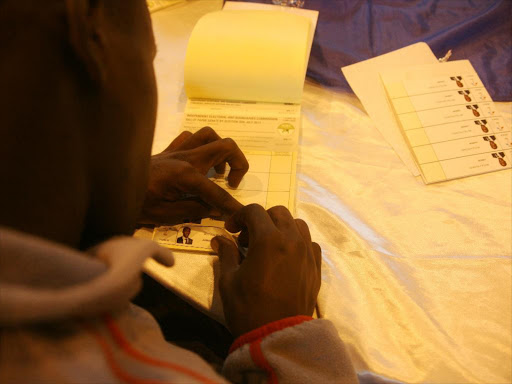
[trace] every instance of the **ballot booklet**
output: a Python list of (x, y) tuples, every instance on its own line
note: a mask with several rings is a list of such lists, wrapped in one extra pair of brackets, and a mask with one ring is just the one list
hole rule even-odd
[(512, 146), (511, 127), (505, 125), (504, 120), (500, 117), (490, 96), (470, 62), (465, 60), (440, 63), (387, 70), (380, 73), (390, 103), (403, 135), (421, 172), (423, 180), (427, 184), (489, 172), (511, 168), (512, 160)]
[(147, 5), (150, 12), (155, 12), (162, 9), (175, 5), (179, 4), (184, 2), (186, 0), (146, 0)]
[[(226, 190), (244, 205), (258, 203), (267, 209), (282, 204), (293, 213), (295, 209), (297, 150), (299, 133), (301, 126), (301, 102), (304, 83), (318, 12), (307, 10), (261, 4), (226, 2), (223, 10), (205, 15), (197, 23), (189, 40), (185, 61), (185, 89), (188, 99), (183, 120), (182, 130), (195, 132), (206, 126), (213, 128), (220, 136), (233, 138), (247, 158), (250, 168), (237, 189), (228, 186), (226, 178), (229, 166), (225, 175), (210, 175), (212, 180)], [(231, 236), (223, 229), (223, 222), (207, 219), (200, 222), (154, 228), (153, 239), (161, 244), (174, 249), (201, 251), (210, 251), (210, 239), (217, 235)]]

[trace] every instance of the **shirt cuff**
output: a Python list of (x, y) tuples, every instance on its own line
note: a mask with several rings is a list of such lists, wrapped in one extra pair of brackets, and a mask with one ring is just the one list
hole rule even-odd
[(269, 323), (242, 335), (235, 340), (231, 346), (229, 352), (230, 353), (245, 345), (261, 339), (273, 333), (284, 329), (290, 327), (300, 324), (307, 321), (313, 320), (313, 318), (309, 316), (304, 316), (300, 315), (286, 318), (276, 321)]

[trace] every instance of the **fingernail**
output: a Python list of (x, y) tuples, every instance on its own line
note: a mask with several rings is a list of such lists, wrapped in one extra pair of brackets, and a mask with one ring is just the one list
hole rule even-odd
[(215, 236), (211, 241), (211, 248), (212, 248), (214, 252), (218, 253), (219, 247), (219, 242)]

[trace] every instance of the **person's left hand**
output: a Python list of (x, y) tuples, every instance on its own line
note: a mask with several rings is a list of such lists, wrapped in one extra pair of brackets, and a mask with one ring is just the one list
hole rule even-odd
[(193, 220), (206, 217), (229, 215), (241, 209), (242, 205), (237, 201), (226, 191), (205, 176), (213, 166), (217, 173), (224, 174), (227, 162), (230, 167), (227, 179), (230, 186), (236, 189), (249, 168), (246, 158), (233, 140), (228, 138), (222, 139), (211, 127), (205, 127), (193, 134), (187, 131), (180, 134), (163, 152), (152, 157), (149, 181), (144, 203), (138, 220), (139, 224), (173, 224), (182, 223), (184, 219)]

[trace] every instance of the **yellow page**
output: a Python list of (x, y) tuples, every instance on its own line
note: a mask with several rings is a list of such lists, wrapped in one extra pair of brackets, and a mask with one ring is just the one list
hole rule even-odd
[[(288, 7), (284, 6), (260, 3), (254, 3), (234, 1), (225, 1), (223, 9), (226, 10), (266, 10), (282, 12), (294, 14), (306, 17), (311, 20), (311, 26), (309, 30), (307, 50), (307, 58), (309, 59), (311, 49), (317, 24), (319, 12), (315, 10), (299, 8), (297, 7)], [(306, 75), (307, 64), (304, 70), (304, 78)]]
[(161, 9), (167, 8), (167, 7), (181, 3), (185, 1), (186, 0), (146, 0), (146, 2), (150, 11), (151, 12), (155, 12)]
[(301, 105), (292, 104), (217, 101), (213, 100), (188, 100), (181, 130), (195, 132), (205, 126), (211, 126), (222, 138), (229, 137), (235, 140), (248, 159), (250, 169), (237, 189), (230, 188), (225, 180), (217, 177), (212, 179), (229, 192), (244, 205), (255, 203), (259, 204), (267, 209), (277, 205), (284, 205), (293, 213), (295, 209), (295, 183), (298, 139), (301, 125)]
[[(295, 210), (295, 195), (297, 152), (289, 152), (253, 151), (245, 149), (243, 151), (251, 167), (236, 190), (235, 188), (230, 188), (225, 177), (212, 176), (210, 179), (229, 192), (232, 196), (245, 205), (255, 203), (260, 205), (267, 209), (280, 205), (287, 207), (293, 214)], [(229, 167), (225, 174), (228, 175)]]
[(197, 22), (189, 41), (185, 62), (185, 88), (188, 98), (256, 101), (286, 103), (300, 103), (304, 84), (304, 77), (308, 60), (309, 36), (312, 22), (306, 17), (277, 11), (241, 10), (223, 10), (206, 15)]

